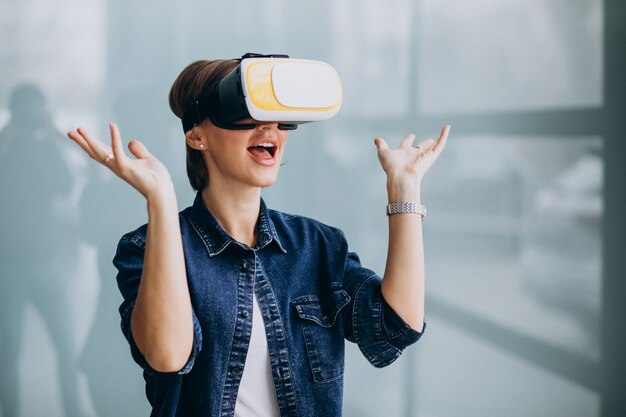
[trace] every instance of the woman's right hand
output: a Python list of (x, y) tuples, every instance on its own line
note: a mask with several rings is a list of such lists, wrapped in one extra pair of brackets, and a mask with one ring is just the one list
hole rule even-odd
[(78, 144), (91, 158), (103, 165), (136, 189), (148, 200), (165, 196), (169, 193), (173, 194), (174, 189), (169, 172), (162, 162), (152, 155), (142, 143), (133, 139), (128, 145), (129, 150), (137, 159), (128, 158), (123, 149), (118, 127), (113, 123), (109, 123), (111, 135), (111, 146), (106, 145), (100, 141), (90, 136), (85, 129), (79, 128), (67, 133), (68, 137)]

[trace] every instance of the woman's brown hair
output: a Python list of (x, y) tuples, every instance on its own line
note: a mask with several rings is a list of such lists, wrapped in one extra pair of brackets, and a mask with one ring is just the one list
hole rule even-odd
[[(173, 113), (181, 119), (185, 113), (195, 101), (199, 99), (210, 83), (217, 79), (221, 79), (227, 75), (231, 70), (237, 66), (239, 62), (235, 60), (201, 60), (188, 65), (178, 76), (171, 87), (169, 95), (169, 104)], [(208, 183), (208, 171), (203, 157), (201, 151), (196, 150), (186, 145), (186, 165), (187, 173), (191, 186), (196, 191), (204, 189)]]

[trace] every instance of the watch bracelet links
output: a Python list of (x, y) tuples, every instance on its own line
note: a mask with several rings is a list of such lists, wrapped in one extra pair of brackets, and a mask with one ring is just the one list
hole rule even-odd
[(395, 202), (389, 203), (386, 207), (386, 212), (387, 216), (404, 213), (413, 213), (421, 215), (422, 220), (426, 217), (427, 211), (426, 207), (423, 203), (419, 202)]

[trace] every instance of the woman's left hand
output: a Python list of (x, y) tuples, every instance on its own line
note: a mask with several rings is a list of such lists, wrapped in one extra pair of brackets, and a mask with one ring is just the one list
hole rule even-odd
[(443, 127), (437, 142), (430, 138), (423, 141), (414, 147), (412, 146), (416, 135), (410, 134), (405, 137), (397, 149), (391, 149), (383, 138), (376, 138), (375, 142), (380, 163), (387, 176), (387, 185), (390, 201), (419, 201), (421, 180), (442, 152), (446, 144), (450, 129), (450, 124)]

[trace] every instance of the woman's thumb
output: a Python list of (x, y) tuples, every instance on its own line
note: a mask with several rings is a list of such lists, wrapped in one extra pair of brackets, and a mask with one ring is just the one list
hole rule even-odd
[(137, 140), (132, 139), (129, 143), (128, 146), (129, 150), (136, 158), (141, 159), (151, 156), (151, 154), (143, 143)]
[(376, 146), (378, 151), (386, 150), (389, 149), (388, 145), (384, 139), (382, 138), (376, 137), (378, 138), (375, 138), (374, 142)]

